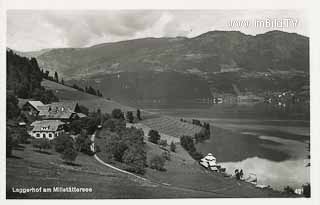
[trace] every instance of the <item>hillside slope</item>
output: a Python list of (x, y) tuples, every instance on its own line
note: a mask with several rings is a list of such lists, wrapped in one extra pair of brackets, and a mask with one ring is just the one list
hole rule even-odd
[(121, 110), (125, 112), (128, 111), (134, 111), (137, 109), (123, 105), (120, 104), (114, 101), (108, 100), (107, 99), (88, 94), (88, 93), (81, 92), (73, 88), (59, 84), (55, 82), (47, 80), (43, 80), (41, 84), (47, 89), (53, 91), (55, 95), (59, 98), (60, 101), (70, 101), (77, 102), (82, 105), (86, 106), (89, 110), (90, 112), (95, 111), (98, 109), (105, 113), (111, 113), (113, 109), (118, 108), (123, 109)]

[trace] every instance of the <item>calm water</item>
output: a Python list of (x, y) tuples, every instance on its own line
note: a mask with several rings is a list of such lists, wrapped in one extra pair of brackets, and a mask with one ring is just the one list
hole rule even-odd
[(212, 131), (213, 135), (210, 140), (196, 146), (203, 153), (212, 152), (217, 158), (218, 162), (227, 168), (227, 172), (233, 174), (235, 169), (243, 169), (245, 174), (254, 173), (258, 179), (258, 184), (270, 185), (276, 189), (281, 190), (288, 185), (295, 188), (301, 188), (301, 185), (310, 181), (310, 172), (309, 168), (305, 166), (308, 162), (307, 157), (308, 153), (306, 147), (310, 137), (309, 130), (310, 125), (309, 118), (309, 108), (305, 105), (289, 105), (285, 107), (280, 107), (268, 104), (244, 105), (200, 105), (195, 104), (155, 105), (141, 105), (141, 108), (147, 110), (173, 116), (187, 118), (200, 118), (211, 123), (214, 127)]

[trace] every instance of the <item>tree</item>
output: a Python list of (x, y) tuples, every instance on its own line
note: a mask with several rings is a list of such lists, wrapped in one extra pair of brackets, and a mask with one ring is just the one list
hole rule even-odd
[(302, 186), (303, 190), (303, 195), (306, 197), (310, 198), (311, 194), (311, 188), (310, 183), (306, 183), (308, 184), (305, 184)]
[(56, 71), (54, 74), (54, 81), (59, 82), (59, 80), (58, 73)]
[(12, 156), (12, 149), (16, 146), (18, 145), (17, 141), (12, 135), (13, 129), (7, 126), (6, 129), (6, 156), (8, 157)]
[(139, 174), (143, 174), (145, 173), (145, 169), (144, 169), (146, 162), (146, 152), (138, 146), (129, 146), (124, 153), (121, 160), (129, 166), (127, 169), (129, 171), (134, 172)]
[(120, 110), (122, 109), (113, 109), (111, 114), (112, 118), (119, 119), (124, 119), (124, 116), (122, 111)]
[(187, 136), (182, 136), (180, 139), (180, 143), (183, 148), (189, 152), (195, 152), (196, 150), (195, 145), (194, 147), (194, 142), (192, 138), (193, 137)]
[(155, 169), (161, 171), (163, 171), (164, 170), (165, 160), (162, 156), (158, 155), (156, 155), (152, 157), (149, 163), (150, 164), (150, 168)]
[(61, 82), (61, 84), (64, 85), (64, 79), (62, 77)]
[(174, 142), (172, 141), (170, 145), (170, 150), (173, 152), (175, 152), (176, 148), (176, 146)]
[(161, 139), (159, 141), (159, 145), (165, 147), (168, 145), (167, 142), (167, 140)]
[(20, 108), (18, 106), (18, 102), (19, 102), (17, 98), (14, 95), (10, 94), (8, 96), (7, 94), (6, 104), (7, 108), (6, 111), (7, 115), (7, 119), (14, 119), (18, 117), (20, 112)]
[(161, 136), (160, 135), (158, 132), (159, 131), (153, 130), (151, 129), (148, 134), (149, 138), (148, 136), (148, 141), (149, 141), (155, 144), (158, 144), (159, 141)]
[(129, 123), (133, 123), (134, 118), (133, 113), (134, 112), (128, 111), (126, 114), (126, 118)]
[(61, 157), (65, 162), (69, 163), (73, 163), (75, 160), (78, 154), (78, 153), (75, 148), (74, 146), (70, 146), (72, 147), (67, 147), (63, 152), (61, 156)]
[(92, 142), (90, 138), (87, 134), (87, 131), (84, 129), (82, 129), (81, 133), (79, 135), (76, 139), (76, 147), (77, 151), (82, 152), (89, 155), (92, 155), (93, 153), (91, 149)]
[(107, 119), (103, 124), (103, 128), (104, 128), (112, 132), (118, 132), (123, 129), (125, 128), (126, 124), (124, 120), (120, 119)]
[(138, 120), (142, 120), (141, 115), (140, 109), (137, 109), (136, 115)]
[(288, 186), (284, 187), (284, 192), (291, 194), (294, 194), (294, 189), (292, 187)]
[(72, 147), (74, 146), (74, 142), (72, 138), (68, 135), (66, 134), (62, 134), (64, 135), (61, 135), (55, 138), (54, 141), (55, 151), (59, 153), (63, 153), (65, 149), (69, 148), (67, 147)]
[(110, 159), (112, 159), (119, 162), (122, 162), (122, 158), (124, 154), (124, 153), (128, 147), (124, 140), (119, 134), (115, 133), (109, 133), (108, 139), (106, 141), (106, 151), (108, 154)]

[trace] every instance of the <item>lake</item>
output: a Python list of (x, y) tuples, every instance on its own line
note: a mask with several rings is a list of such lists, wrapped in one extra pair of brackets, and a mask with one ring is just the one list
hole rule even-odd
[(189, 104), (171, 105), (156, 105), (139, 106), (147, 111), (156, 112), (181, 118), (195, 118), (209, 122), (212, 126), (210, 140), (196, 145), (197, 149), (204, 154), (211, 153), (217, 158), (218, 163), (227, 168), (227, 172), (233, 174), (235, 169), (243, 169), (245, 176), (251, 173), (255, 174), (258, 179), (258, 184), (269, 185), (274, 189), (281, 190), (288, 185), (294, 188), (301, 188), (301, 185), (310, 182), (310, 168), (305, 166), (309, 161), (307, 158), (308, 154), (307, 147), (310, 137), (309, 107), (305, 105), (290, 105), (284, 108), (268, 104), (242, 105), (226, 105), (222, 104), (218, 105)]

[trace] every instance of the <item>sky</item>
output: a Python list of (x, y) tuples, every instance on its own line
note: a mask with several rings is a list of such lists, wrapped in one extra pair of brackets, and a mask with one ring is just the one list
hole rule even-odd
[[(7, 47), (21, 51), (34, 51), (47, 48), (76, 47), (86, 47), (102, 43), (149, 37), (170, 37), (183, 36), (191, 38), (206, 32), (216, 30), (235, 30), (240, 31), (246, 34), (254, 35), (266, 32), (272, 30), (278, 30), (297, 33), (303, 35), (308, 36), (308, 27), (306, 14), (300, 10), (72, 10), (7, 10)], [(264, 23), (260, 24), (256, 24), (257, 20)]]

